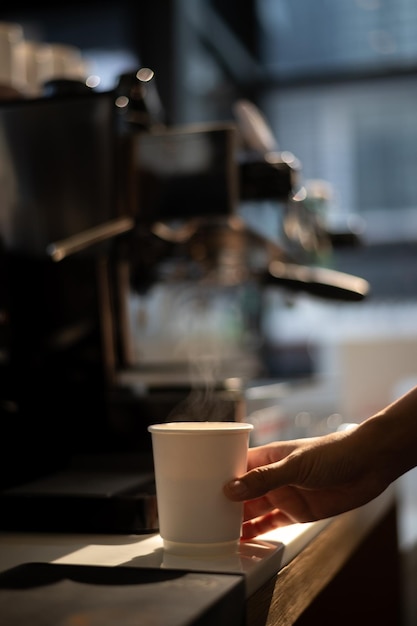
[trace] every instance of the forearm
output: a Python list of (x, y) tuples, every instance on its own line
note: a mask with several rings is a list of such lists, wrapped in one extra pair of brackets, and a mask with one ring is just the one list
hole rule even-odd
[(371, 456), (375, 465), (375, 470), (379, 470), (388, 484), (393, 481), (417, 465), (417, 386), (406, 394), (373, 416), (364, 421), (356, 430), (355, 437), (359, 447), (363, 449), (363, 453)]

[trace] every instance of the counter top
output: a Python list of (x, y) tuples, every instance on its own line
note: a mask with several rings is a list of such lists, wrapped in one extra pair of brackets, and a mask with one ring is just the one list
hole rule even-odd
[[(63, 578), (77, 583), (86, 582), (96, 590), (97, 575), (110, 577), (100, 589), (100, 605), (114, 594), (120, 578), (126, 577), (138, 602), (144, 592), (147, 603), (151, 597), (157, 597), (159, 587), (165, 598), (164, 604), (157, 607), (161, 614), (151, 624), (200, 624), (201, 611), (219, 609), (228, 626), (241, 623), (241, 614), (231, 615), (230, 610), (237, 602), (227, 603), (229, 609), (224, 613), (224, 597), (234, 593), (241, 607), (269, 581), (319, 536), (323, 530), (343, 518), (348, 522), (346, 542), (350, 542), (352, 533), (361, 538), (368, 532), (393, 501), (394, 492), (391, 488), (367, 505), (338, 517), (313, 523), (297, 524), (272, 531), (249, 542), (241, 542), (238, 554), (222, 557), (181, 557), (164, 553), (159, 534), (143, 535), (78, 535), (42, 533), (0, 533), (0, 608), (13, 611), (13, 619), (8, 624), (25, 624), (19, 619), (27, 609), (27, 603), (16, 602), (17, 594), (34, 593), (35, 581), (46, 575), (47, 583), (40, 585), (43, 594), (42, 603), (48, 605), (49, 600), (46, 596), (49, 585)], [(177, 593), (181, 587), (186, 605), (195, 588), (199, 590), (199, 600), (194, 603), (194, 617), (181, 615), (178, 621), (164, 621), (168, 605), (167, 580), (175, 573), (175, 592), (170, 595), (174, 606), (182, 603)], [(74, 590), (66, 590), (64, 596), (71, 599), (71, 606), (74, 606)], [(223, 623), (218, 614), (215, 619), (218, 626)], [(19, 571), (25, 580), (19, 582)], [(118, 622), (124, 624), (134, 623), (129, 621)], [(207, 586), (212, 590), (207, 594)]]
[(206, 557), (184, 557), (165, 553), (160, 535), (82, 535), (27, 533), (0, 533), (0, 569), (3, 571), (28, 562), (39, 562), (65, 565), (122, 566), (155, 569), (169, 569), (243, 575), (245, 580), (246, 595), (250, 595), (287, 563), (311, 541), (330, 520), (308, 524), (297, 524), (277, 530), (249, 542), (241, 542), (238, 553), (224, 556)]

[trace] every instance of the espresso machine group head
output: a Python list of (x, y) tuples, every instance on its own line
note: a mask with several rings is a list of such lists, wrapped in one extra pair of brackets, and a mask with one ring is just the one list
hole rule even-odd
[[(229, 285), (249, 280), (297, 291), (305, 291), (324, 298), (352, 301), (364, 299), (369, 289), (366, 282), (344, 276), (333, 270), (309, 272), (309, 266), (316, 265), (332, 249), (332, 240), (318, 212), (314, 211), (306, 201), (299, 160), (292, 153), (276, 151), (263, 155), (243, 147), (239, 127), (233, 123), (217, 123), (165, 128), (150, 132), (138, 132), (132, 135), (132, 157), (136, 181), (136, 227), (131, 254), (137, 258), (136, 286), (140, 291), (157, 279), (190, 279)], [(275, 231), (262, 224), (265, 205), (275, 213)], [(294, 265), (303, 265), (303, 273), (294, 273)], [(276, 262), (281, 263), (278, 273)]]

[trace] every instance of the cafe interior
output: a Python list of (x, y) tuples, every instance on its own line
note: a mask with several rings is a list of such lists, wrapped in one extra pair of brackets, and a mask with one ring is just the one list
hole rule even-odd
[(178, 0), (38, 2), (32, 6), (17, 0), (0, 8), (0, 546), (0, 611), (7, 624), (173, 625), (219, 625), (417, 624), (417, 475), (412, 469), (376, 501), (337, 519), (285, 528), (243, 547), (236, 560), (170, 560), (160, 547), (150, 425), (185, 418), (190, 421), (239, 421), (252, 423), (250, 445), (325, 434), (359, 423), (417, 384), (417, 108), (417, 10), (411, 0), (397, 5), (377, 0), (292, 0)]

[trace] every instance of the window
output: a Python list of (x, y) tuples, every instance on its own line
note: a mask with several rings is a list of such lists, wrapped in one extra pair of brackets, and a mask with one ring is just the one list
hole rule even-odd
[(370, 242), (417, 239), (417, 5), (411, 0), (314, 0), (256, 0), (260, 36), (260, 60), (270, 79), (263, 92), (261, 104), (273, 127), (282, 148), (293, 151), (303, 164), (303, 175), (307, 178), (322, 178), (332, 183), (337, 193), (337, 210), (345, 214), (352, 212), (362, 215), (367, 223), (366, 236)]
[[(182, 122), (230, 118), (234, 98), (245, 97), (254, 100), (265, 114), (282, 149), (291, 151), (301, 160), (305, 179), (320, 178), (330, 182), (335, 192), (335, 211), (343, 217), (352, 213), (364, 217), (368, 242), (417, 241), (417, 6), (414, 0), (257, 0), (252, 3), (228, 3), (227, 11), (222, 2), (214, 0), (196, 0), (192, 3), (178, 2), (180, 18), (178, 32), (181, 85), (177, 98), (177, 119)], [(251, 24), (251, 37), (246, 31)], [(253, 15), (247, 10), (252, 5)]]

